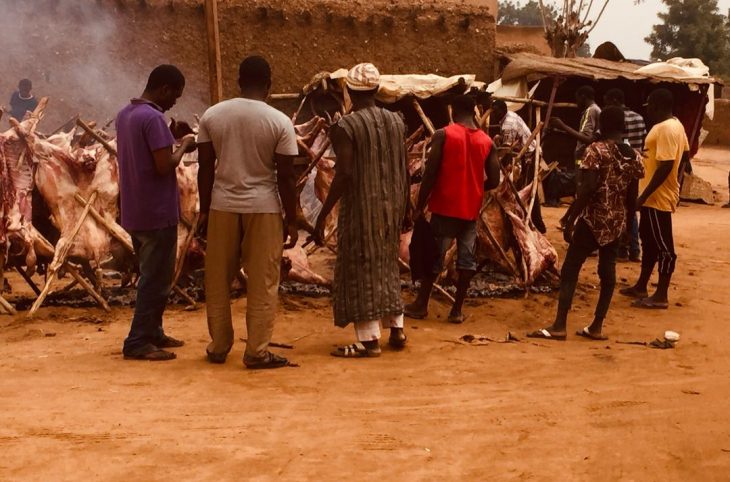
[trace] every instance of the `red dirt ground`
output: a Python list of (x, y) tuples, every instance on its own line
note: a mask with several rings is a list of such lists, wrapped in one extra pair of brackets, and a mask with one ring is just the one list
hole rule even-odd
[[(352, 332), (332, 327), (329, 300), (283, 297), (274, 340), (297, 345), (288, 355), (302, 366), (265, 373), (243, 370), (240, 360), (244, 344), (238, 343), (225, 366), (211, 366), (203, 358), (207, 337), (204, 310), (190, 313), (172, 307), (165, 322), (169, 332), (188, 341), (175, 362), (157, 364), (123, 361), (120, 352), (131, 311), (117, 308), (109, 316), (98, 310), (43, 308), (36, 321), (0, 316), (2, 390), (0, 394), (0, 479), (11, 480), (358, 480), (726, 480), (730, 471), (730, 420), (727, 412), (730, 389), (727, 331), (728, 296), (730, 211), (714, 206), (687, 205), (674, 217), (679, 260), (669, 312), (646, 312), (630, 309), (628, 300), (616, 296), (607, 325), (608, 342), (590, 342), (571, 337), (568, 341), (464, 346), (453, 342), (464, 333), (481, 333), (497, 337), (538, 327), (554, 314), (555, 295), (536, 295), (514, 300), (473, 300), (468, 307), (471, 318), (462, 327), (445, 324), (446, 305), (434, 301), (430, 319), (407, 323), (411, 343), (404, 353), (385, 352), (379, 360), (337, 360), (327, 355), (334, 344), (351, 341)], [(597, 293), (594, 259), (584, 270), (569, 328), (576, 329), (587, 324)], [(698, 173), (714, 182), (725, 203), (725, 177), (730, 164), (729, 151), (704, 150), (695, 164)], [(614, 343), (618, 340), (652, 340), (670, 328), (683, 335), (676, 349), (664, 351)], [(243, 337), (244, 298), (233, 303), (239, 337)], [(624, 282), (637, 276), (637, 265), (620, 264), (618, 277)], [(545, 210), (549, 225), (554, 227), (562, 210)], [(550, 237), (564, 253), (558, 231), (551, 229)]]

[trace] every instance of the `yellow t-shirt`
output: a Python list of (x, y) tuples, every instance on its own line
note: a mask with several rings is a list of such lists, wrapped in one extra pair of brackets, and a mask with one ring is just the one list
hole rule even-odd
[(645, 169), (646, 173), (644, 178), (640, 180), (639, 190), (640, 194), (645, 190), (658, 168), (658, 161), (674, 161), (672, 171), (663, 184), (658, 187), (645, 203), (644, 206), (667, 212), (674, 212), (679, 202), (679, 196), (680, 188), (678, 180), (678, 172), (681, 159), (684, 153), (689, 151), (689, 143), (683, 125), (675, 118), (671, 118), (654, 126), (646, 137), (644, 155)]

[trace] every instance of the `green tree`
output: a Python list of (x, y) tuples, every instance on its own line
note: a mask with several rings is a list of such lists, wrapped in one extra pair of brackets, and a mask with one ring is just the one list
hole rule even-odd
[(730, 75), (730, 30), (727, 17), (719, 12), (717, 0), (662, 0), (669, 10), (658, 15), (662, 23), (653, 26), (652, 33), (644, 40), (652, 46), (651, 59), (656, 60), (665, 60), (672, 57), (699, 58), (710, 67), (711, 73), (715, 75)]
[[(509, 0), (509, 1), (499, 3), (498, 12), (498, 25), (524, 26), (543, 26), (543, 18), (539, 3), (534, 0), (530, 0), (524, 4)], [(552, 4), (545, 5), (546, 15), (551, 21), (555, 21), (558, 12)]]

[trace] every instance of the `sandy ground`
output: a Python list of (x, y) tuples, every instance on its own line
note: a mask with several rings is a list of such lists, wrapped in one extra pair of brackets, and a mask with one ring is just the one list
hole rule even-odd
[[(0, 316), (0, 444), (0, 480), (14, 480), (388, 480), (727, 480), (730, 476), (729, 358), (727, 347), (728, 296), (730, 211), (714, 206), (687, 205), (674, 217), (679, 260), (669, 312), (642, 312), (631, 309), (628, 301), (617, 295), (606, 326), (610, 342), (590, 342), (572, 337), (567, 341), (466, 346), (453, 343), (461, 334), (478, 333), (498, 337), (538, 327), (553, 317), (555, 296), (536, 295), (514, 300), (479, 300), (469, 303), (470, 320), (458, 327), (443, 321), (448, 307), (438, 300), (432, 303), (432, 318), (409, 324), (410, 345), (404, 353), (385, 352), (379, 360), (336, 360), (327, 355), (334, 344), (351, 341), (351, 331), (333, 328), (327, 299), (283, 298), (274, 340), (295, 343), (296, 349), (285, 353), (302, 366), (270, 372), (248, 372), (241, 366), (243, 343), (238, 343), (226, 365), (210, 366), (203, 358), (207, 337), (204, 310), (190, 313), (173, 307), (166, 320), (168, 332), (188, 341), (175, 362), (157, 364), (123, 361), (119, 348), (128, 328), (130, 309), (117, 309), (109, 316), (98, 310), (43, 309), (36, 321)], [(576, 329), (588, 323), (598, 291), (594, 259), (584, 270), (569, 328)], [(725, 178), (730, 162), (730, 151), (707, 150), (695, 164), (699, 173), (714, 182), (726, 202)], [(614, 343), (618, 340), (653, 340), (669, 328), (681, 333), (682, 339), (675, 350), (663, 351)], [(625, 282), (637, 276), (637, 265), (621, 264), (618, 277)], [(234, 302), (239, 337), (245, 337), (242, 318), (245, 299)], [(545, 210), (549, 225), (554, 227), (562, 210)], [(562, 253), (565, 248), (556, 229), (549, 234)]]

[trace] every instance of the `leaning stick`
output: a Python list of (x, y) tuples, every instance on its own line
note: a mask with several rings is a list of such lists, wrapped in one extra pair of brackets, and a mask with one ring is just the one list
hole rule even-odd
[[(525, 143), (518, 155), (513, 159), (513, 162), (518, 161), (525, 155), (528, 149), (530, 144), (534, 141), (537, 135), (541, 130), (544, 124), (540, 122), (533, 131), (528, 139)], [(505, 179), (508, 183), (516, 197), (516, 202), (522, 209), (527, 217), (531, 211), (527, 211), (527, 208), (522, 201), (519, 195), (519, 192), (513, 182), (510, 178), (505, 172), (503, 168), (502, 169), (503, 173), (505, 173)]]
[(50, 136), (57, 134), (67, 126), (73, 122), (74, 123), (77, 121), (80, 116), (80, 114), (76, 114), (70, 118), (65, 122), (51, 132)]
[[(89, 214), (100, 224), (104, 226), (109, 231), (112, 236), (122, 243), (126, 250), (132, 253), (134, 252), (133, 246), (126, 232), (118, 224), (109, 222), (106, 218), (104, 218), (92, 205), (89, 210)], [(87, 201), (77, 192), (74, 196), (78, 203), (82, 205), (87, 205)]]
[(104, 146), (111, 155), (117, 156), (117, 151), (104, 139), (99, 135), (81, 119), (77, 117), (76, 124), (89, 134), (93, 138), (103, 146)]
[(197, 306), (197, 302), (187, 293), (178, 286), (174, 284), (173, 288), (173, 292), (174, 291), (184, 299), (186, 300), (191, 307), (195, 307)]
[[(535, 155), (534, 175), (531, 195), (531, 199), (529, 205), (529, 213), (532, 213), (536, 199), (538, 188), (539, 173), (540, 169), (541, 148), (541, 144), (538, 140)], [(544, 122), (541, 122), (540, 116), (541, 112), (539, 105), (536, 112), (538, 125), (548, 125), (551, 117), (558, 86), (560, 81), (556, 78), (554, 78), (550, 97)], [(526, 217), (530, 215), (527, 213)]]
[[(111, 223), (106, 219), (94, 208), (90, 206), (89, 214), (98, 222), (107, 228), (112, 236), (118, 240), (130, 253), (134, 254), (134, 249), (131, 242), (128, 238), (125, 231), (115, 223)], [(174, 285), (172, 289), (193, 306), (196, 306), (196, 301), (177, 285)], [(76, 193), (75, 196), (76, 200), (82, 205), (86, 205), (86, 202), (80, 194)]]
[[(455, 301), (454, 297), (449, 294), (440, 284), (434, 283), (433, 287), (451, 302), (454, 303)], [(410, 266), (404, 260), (399, 257), (398, 261), (401, 266), (409, 271), (410, 271)]]
[(107, 302), (94, 288), (78, 271), (78, 270), (69, 263), (65, 263), (65, 268), (72, 276), (87, 292), (91, 294), (93, 298), (97, 301), (106, 312), (110, 312), (111, 311), (110, 307)]
[(305, 183), (309, 175), (316, 166), (321, 159), (329, 148), (331, 144), (331, 139), (327, 138), (319, 152), (314, 155), (311, 161), (303, 173), (298, 180), (296, 186), (298, 188)]
[(36, 295), (36, 296), (40, 295), (41, 291), (24, 269), (20, 266), (16, 266), (16, 270), (26, 282)]
[(422, 121), (428, 132), (431, 136), (435, 133), (435, 129), (431, 120), (427, 117), (420, 104), (417, 98), (413, 98), (413, 105), (415, 109)]
[(182, 253), (177, 263), (173, 280), (173, 286), (177, 285), (179, 279), (182, 273), (183, 268), (185, 263), (186, 257), (187, 252), (192, 241), (193, 241), (200, 217), (200, 213), (196, 213), (193, 220), (192, 224), (188, 232), (184, 241)]
[(28, 315), (29, 318), (32, 318), (48, 295), (52, 284), (56, 278), (58, 269), (64, 264), (72, 246), (74, 238), (75, 238), (88, 215), (92, 204), (96, 199), (97, 195), (97, 191), (93, 191), (87, 202), (69, 237), (65, 241), (55, 255), (54, 259), (49, 267), (46, 282), (43, 289), (33, 305)]
[(17, 315), (17, 311), (15, 309), (5, 298), (0, 295), (0, 307), (2, 307), (8, 314), (13, 315)]
[[(483, 223), (489, 240), (494, 247), (499, 253), (505, 262), (512, 271), (517, 280), (520, 278), (518, 269), (501, 246), (491, 230), (488, 223), (485, 220)], [(480, 212), (479, 217), (481, 219), (484, 212), (492, 200), (493, 198), (490, 196), (485, 203)]]

